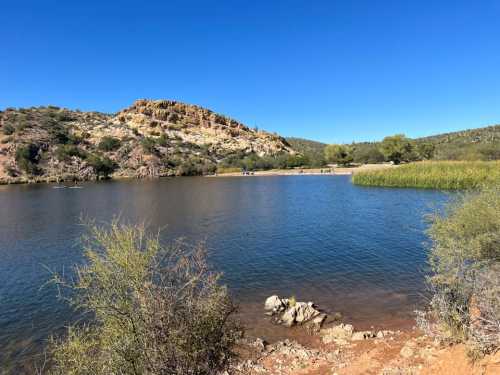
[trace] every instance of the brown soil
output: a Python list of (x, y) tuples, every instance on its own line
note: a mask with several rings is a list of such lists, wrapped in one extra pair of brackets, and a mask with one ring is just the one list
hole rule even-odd
[[(490, 375), (500, 374), (500, 352), (473, 363), (469, 359), (464, 345), (443, 346), (415, 330), (409, 330), (390, 335), (382, 339), (369, 339), (362, 341), (352, 341), (343, 347), (336, 344), (322, 344), (320, 340), (311, 339), (311, 345), (303, 346), (297, 343), (290, 343), (283, 345), (278, 344), (269, 345), (266, 349), (250, 356), (253, 360), (252, 365), (239, 370), (248, 375), (258, 374), (281, 375), (359, 375), (363, 374), (406, 375)], [(250, 357), (246, 356), (245, 361)]]

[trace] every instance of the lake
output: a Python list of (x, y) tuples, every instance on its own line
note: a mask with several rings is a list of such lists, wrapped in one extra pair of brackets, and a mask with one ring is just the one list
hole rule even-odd
[(86, 229), (81, 224), (82, 216), (105, 222), (118, 215), (125, 221), (147, 223), (152, 230), (162, 229), (162, 238), (166, 241), (183, 236), (189, 242), (205, 241), (212, 266), (224, 273), (223, 279), (240, 304), (241, 318), (250, 328), (250, 332), (273, 340), (287, 333), (268, 324), (262, 310), (264, 300), (268, 295), (296, 296), (297, 300), (312, 300), (328, 312), (341, 312), (345, 320), (360, 326), (405, 324), (425, 297), (424, 272), (426, 264), (425, 236), (426, 222), (422, 216), (440, 208), (450, 195), (438, 191), (410, 189), (366, 188), (352, 185), (349, 176), (275, 176), (271, 177), (182, 178), (116, 181), (83, 184), (83, 189), (55, 189), (50, 185), (0, 186), (0, 362), (5, 366), (16, 364), (39, 351), (45, 340), (52, 333), (58, 331), (75, 317), (69, 309), (57, 300), (53, 287), (42, 287), (50, 277), (50, 270), (68, 273), (73, 264), (82, 262), (82, 251), (79, 240)]

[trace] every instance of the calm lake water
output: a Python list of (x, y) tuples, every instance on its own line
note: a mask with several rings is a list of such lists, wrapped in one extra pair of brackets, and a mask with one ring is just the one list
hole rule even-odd
[(262, 311), (263, 302), (268, 295), (296, 296), (298, 300), (312, 300), (329, 312), (341, 312), (346, 320), (362, 325), (403, 322), (411, 316), (414, 309), (422, 300), (424, 291), (423, 278), (426, 255), (424, 244), (426, 223), (422, 216), (441, 207), (450, 196), (438, 191), (407, 189), (365, 188), (352, 185), (348, 176), (278, 176), (272, 177), (182, 178), (147, 181), (122, 181), (83, 184), (84, 189), (55, 189), (49, 185), (25, 186), (0, 186), (0, 340), (0, 363), (6, 366), (28, 358), (39, 350), (50, 333), (57, 332), (74, 317), (65, 306), (57, 301), (54, 289), (50, 287), (40, 288), (49, 278), (49, 269), (61, 272), (82, 261), (82, 251), (78, 242), (85, 230), (80, 224), (82, 216), (105, 222), (118, 215), (130, 222), (147, 222), (153, 230), (162, 228), (165, 241), (182, 236), (193, 242), (204, 240), (210, 250), (210, 263), (224, 274), (224, 279), (241, 306), (241, 317), (251, 328), (251, 332), (271, 338), (277, 337), (283, 332), (266, 324)]

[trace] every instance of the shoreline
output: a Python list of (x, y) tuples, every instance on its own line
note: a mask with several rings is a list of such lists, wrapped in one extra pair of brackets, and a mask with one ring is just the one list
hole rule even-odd
[[(213, 175), (201, 175), (197, 177), (233, 177), (278, 176), (324, 176), (347, 175), (352, 175), (358, 172), (376, 170), (398, 167), (390, 164), (365, 164), (360, 166), (344, 167), (289, 169), (276, 169), (251, 172), (251, 175), (245, 175), (241, 172), (235, 172), (221, 173)], [(192, 176), (178, 176), (170, 175), (142, 178), (136, 176), (120, 175), (105, 178), (89, 179), (65, 179), (57, 176), (37, 177), (30, 179), (26, 177), (12, 177), (0, 179), (0, 186), (17, 185), (55, 184), (94, 182), (110, 180), (111, 181), (137, 179), (150, 179), (152, 180), (164, 178), (181, 177), (194, 177)]]
[(383, 164), (366, 164), (358, 166), (346, 167), (336, 167), (314, 168), (280, 169), (265, 170), (259, 171), (254, 171), (249, 175), (242, 172), (235, 172), (221, 173), (214, 175), (207, 175), (204, 177), (243, 177), (266, 176), (321, 176), (348, 175), (352, 175), (358, 172), (377, 170), (379, 170), (398, 167), (394, 165), (385, 163)]

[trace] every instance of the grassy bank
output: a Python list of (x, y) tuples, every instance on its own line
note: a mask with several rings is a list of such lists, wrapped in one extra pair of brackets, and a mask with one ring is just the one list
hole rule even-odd
[(389, 169), (369, 171), (363, 171), (353, 174), (353, 184), (368, 186), (401, 187), (432, 188), (439, 189), (465, 189), (474, 188), (489, 184), (500, 183), (500, 161), (494, 161), (488, 162), (482, 161), (443, 161), (439, 162), (422, 162), (412, 163)]

